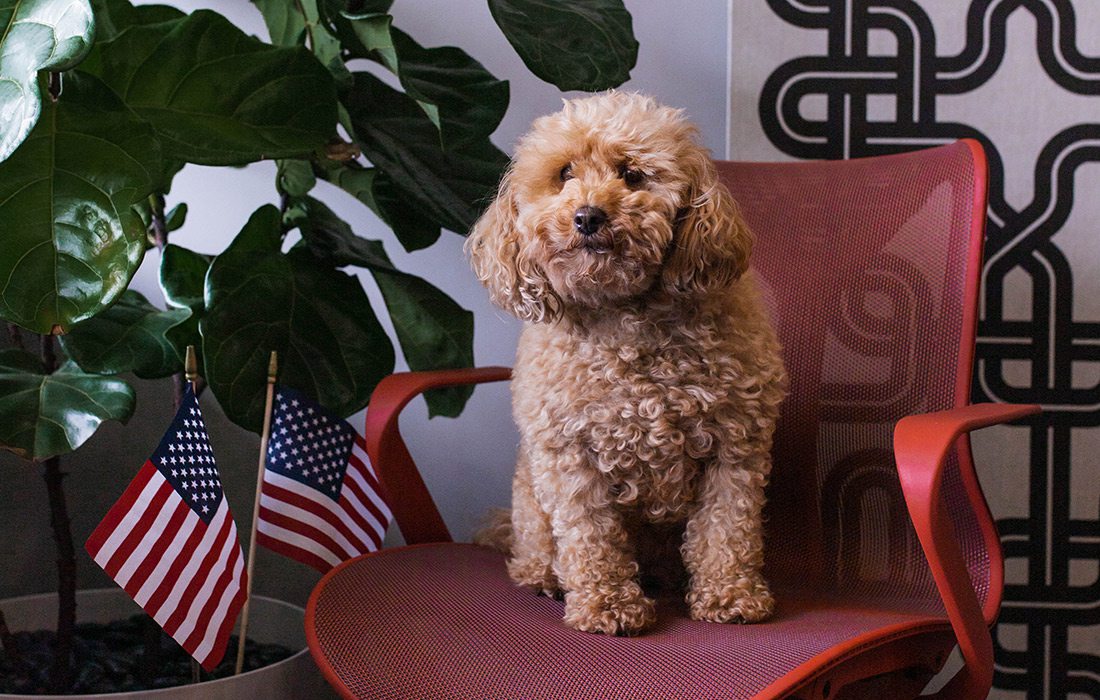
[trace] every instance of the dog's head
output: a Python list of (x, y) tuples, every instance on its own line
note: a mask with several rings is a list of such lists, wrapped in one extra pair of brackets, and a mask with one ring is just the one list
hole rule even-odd
[(486, 285), (494, 302), (525, 320), (546, 321), (558, 318), (565, 307), (598, 308), (656, 292), (676, 296), (695, 296), (729, 285), (745, 270), (753, 241), (706, 151), (696, 140), (696, 129), (677, 111), (639, 94), (612, 92), (566, 102), (562, 111), (536, 120), (530, 132), (521, 139), (495, 200), (477, 222), (465, 246), (477, 276)]

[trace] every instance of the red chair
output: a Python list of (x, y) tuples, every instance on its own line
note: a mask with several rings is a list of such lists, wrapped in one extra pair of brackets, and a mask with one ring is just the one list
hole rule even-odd
[(965, 141), (919, 152), (841, 162), (719, 163), (720, 172), (758, 238), (754, 256), (783, 344), (792, 387), (776, 434), (767, 523), (767, 573), (779, 602), (776, 617), (759, 625), (722, 625), (690, 621), (677, 599), (660, 601), (657, 626), (635, 639), (579, 633), (561, 624), (562, 604), (511, 585), (499, 553), (452, 541), (398, 433), (398, 414), (410, 399), (429, 388), (508, 379), (504, 367), (389, 376), (376, 390), (367, 415), (367, 444), (408, 545), (346, 562), (325, 576), (310, 597), (306, 619), (310, 650), (331, 684), (345, 697), (410, 699), (663, 698), (916, 698), (958, 643), (966, 664), (935, 697), (984, 699), (991, 685), (993, 662), (990, 632), (1002, 596), (1003, 562), (996, 530), (976, 480), (966, 434), (969, 430), (1026, 416), (1038, 407), (969, 404), (986, 196), (986, 162), (978, 143)]

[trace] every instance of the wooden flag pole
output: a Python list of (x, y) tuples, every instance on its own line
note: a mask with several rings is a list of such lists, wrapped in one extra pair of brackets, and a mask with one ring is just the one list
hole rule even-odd
[(249, 617), (256, 547), (257, 530), (262, 488), (266, 466), (266, 458), (270, 436), (274, 389), (277, 373), (277, 353), (272, 350), (268, 368), (265, 412), (259, 454), (254, 506), (250, 531), (246, 575), (246, 596), (242, 611), (235, 674), (240, 674), (243, 667), (246, 636)]
[(195, 384), (198, 378), (197, 359), (194, 345), (188, 345), (186, 349), (185, 366), (185, 376), (187, 381), (192, 384), (193, 391), (196, 389)]
[[(185, 365), (184, 369), (186, 381), (190, 383), (193, 392), (197, 397), (197, 389), (198, 371), (197, 356), (193, 345), (186, 346)], [(201, 680), (201, 668), (197, 660), (191, 657), (192, 684), (198, 684)]]

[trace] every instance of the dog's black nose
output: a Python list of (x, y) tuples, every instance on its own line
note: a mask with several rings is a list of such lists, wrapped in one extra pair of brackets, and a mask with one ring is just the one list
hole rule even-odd
[(587, 236), (596, 233), (607, 220), (607, 215), (602, 209), (592, 206), (583, 206), (577, 210), (573, 220), (576, 230), (583, 235)]

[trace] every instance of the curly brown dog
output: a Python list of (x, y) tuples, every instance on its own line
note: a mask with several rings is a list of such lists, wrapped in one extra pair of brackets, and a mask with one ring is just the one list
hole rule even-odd
[(687, 599), (693, 619), (720, 622), (757, 622), (771, 614), (775, 603), (763, 576), (762, 511), (772, 435), (785, 383), (779, 348), (748, 267), (752, 238), (693, 127), (679, 112), (642, 95), (614, 92), (566, 102), (561, 112), (538, 119), (519, 143), (496, 198), (474, 228), (465, 250), (494, 302), (525, 321), (514, 370), (513, 408), (522, 438), (513, 488), (510, 576), (518, 583), (549, 593), (565, 593), (565, 622), (576, 629), (611, 634), (635, 634), (655, 620), (654, 602), (642, 590), (639, 567), (660, 544), (659, 534), (674, 526), (684, 569), (690, 577)]

